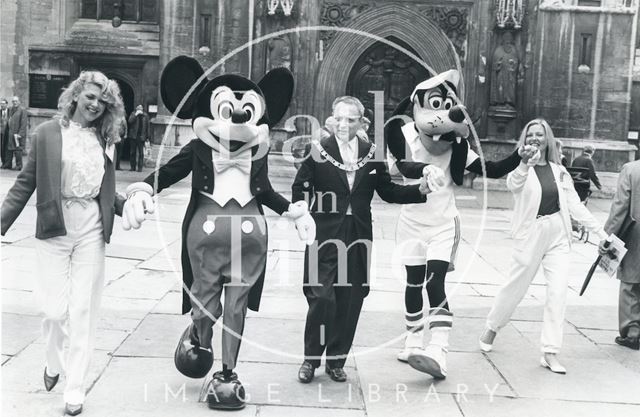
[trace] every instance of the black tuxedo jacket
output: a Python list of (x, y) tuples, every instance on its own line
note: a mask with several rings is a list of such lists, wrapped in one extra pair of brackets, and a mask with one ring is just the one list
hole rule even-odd
[[(353, 187), (350, 189), (345, 171), (337, 167), (320, 154), (312, 144), (308, 149), (307, 157), (299, 169), (292, 187), (292, 201), (306, 200), (310, 205), (310, 212), (316, 223), (316, 238), (319, 244), (329, 239), (337, 239), (345, 241), (353, 241), (359, 239), (372, 240), (372, 227), (371, 204), (374, 191), (385, 201), (392, 203), (418, 203), (426, 201), (426, 196), (420, 193), (418, 185), (405, 186), (393, 183), (387, 169), (385, 162), (371, 160), (356, 171)], [(362, 284), (368, 282), (370, 260), (364, 251), (356, 250), (357, 256), (349, 256), (349, 263), (356, 263), (354, 270), (359, 272), (348, 277), (349, 283)], [(335, 268), (323, 264), (335, 262), (335, 257), (329, 253), (330, 248), (322, 247), (319, 251), (319, 264), (318, 277), (320, 283), (329, 284), (333, 282), (335, 277), (331, 276)], [(343, 163), (335, 136), (331, 136), (322, 140), (321, 145), (329, 156)], [(340, 236), (341, 227), (346, 218), (350, 204), (354, 224), (351, 236)], [(367, 155), (371, 147), (368, 142), (358, 139), (359, 159)], [(305, 262), (305, 283), (309, 280), (308, 262)], [(368, 293), (368, 286), (363, 286), (363, 297)], [(306, 259), (310, 250), (307, 247)]]
[[(183, 281), (189, 289), (193, 282), (193, 274), (187, 249), (186, 237), (188, 228), (196, 208), (197, 195), (201, 191), (212, 194), (215, 186), (215, 177), (212, 158), (212, 148), (199, 139), (194, 139), (182, 148), (180, 152), (157, 171), (149, 175), (144, 181), (152, 186), (157, 193), (183, 179), (192, 172), (192, 192), (189, 204), (182, 225), (182, 252), (181, 261), (183, 272)], [(265, 205), (279, 214), (286, 212), (290, 203), (286, 198), (274, 191), (268, 177), (267, 153), (260, 158), (252, 160), (250, 183), (250, 189), (258, 204), (262, 214), (262, 206)], [(264, 274), (253, 286), (249, 295), (249, 308), (258, 311), (264, 280)], [(183, 290), (183, 300), (182, 309), (183, 315), (191, 310), (191, 302), (188, 294)], [(252, 148), (252, 155), (256, 154), (258, 146)]]

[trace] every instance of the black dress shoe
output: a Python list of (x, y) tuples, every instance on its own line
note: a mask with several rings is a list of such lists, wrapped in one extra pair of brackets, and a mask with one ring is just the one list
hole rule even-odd
[(333, 381), (340, 382), (345, 382), (347, 379), (347, 375), (342, 367), (330, 368), (327, 366), (325, 369), (325, 371), (330, 377)]
[(624, 337), (618, 336), (615, 338), (615, 342), (620, 345), (634, 350), (640, 350), (640, 338), (636, 337)]
[(47, 373), (46, 368), (45, 366), (44, 373), (44, 384), (47, 391), (51, 391), (55, 386), (57, 383), (59, 379), (59, 374), (54, 376), (49, 376)]
[(66, 415), (75, 416), (81, 413), (83, 409), (83, 405), (81, 404), (72, 404), (66, 403), (65, 408), (65, 413)]
[(304, 361), (301, 366), (298, 373), (298, 378), (300, 382), (305, 383), (309, 383), (313, 380), (314, 376), (315, 368), (310, 362), (306, 361)]

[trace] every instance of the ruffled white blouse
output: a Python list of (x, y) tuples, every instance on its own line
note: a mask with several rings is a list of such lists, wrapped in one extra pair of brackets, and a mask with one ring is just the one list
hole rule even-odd
[(95, 128), (83, 128), (80, 124), (70, 121), (68, 127), (61, 126), (62, 138), (62, 174), (61, 179), (62, 197), (68, 199), (92, 199), (98, 196), (105, 171), (103, 150), (96, 133)]

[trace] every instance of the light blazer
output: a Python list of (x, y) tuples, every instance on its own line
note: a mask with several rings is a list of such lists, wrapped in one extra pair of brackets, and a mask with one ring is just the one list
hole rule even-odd
[[(62, 209), (61, 175), (62, 169), (62, 138), (60, 122), (57, 118), (39, 125), (34, 135), (32, 147), (23, 170), (19, 174), (2, 205), (0, 210), (1, 226), (1, 235), (5, 234), (22, 211), (35, 189), (37, 197), (36, 204), (37, 213), (35, 238), (44, 239), (67, 234)], [(115, 173), (113, 161), (104, 153), (105, 171), (98, 196), (105, 242), (109, 242), (113, 227), (114, 214), (121, 216), (125, 198), (115, 193)], [(105, 142), (98, 136), (104, 150)]]
[[(619, 234), (625, 225), (632, 220), (640, 221), (640, 161), (635, 161), (624, 165), (619, 175), (617, 188), (611, 208), (609, 216), (604, 227), (607, 233)], [(622, 261), (617, 274), (618, 279), (627, 283), (640, 283), (640, 225), (636, 224), (629, 232), (625, 239), (626, 246), (628, 251)]]
[[(512, 238), (517, 239), (526, 238), (534, 226), (542, 195), (542, 189), (534, 168), (521, 164), (507, 176), (507, 188), (514, 194), (514, 210), (512, 222)], [(571, 176), (563, 166), (554, 163), (550, 163), (558, 191), (560, 210), (564, 225), (564, 230), (570, 245), (572, 240), (571, 217), (591, 231), (598, 234), (600, 238), (606, 236), (600, 224), (580, 201), (573, 184)]]

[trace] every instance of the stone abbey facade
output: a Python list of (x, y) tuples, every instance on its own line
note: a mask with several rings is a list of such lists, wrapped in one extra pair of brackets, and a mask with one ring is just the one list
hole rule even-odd
[[(0, 96), (19, 95), (28, 107), (32, 126), (54, 113), (56, 97), (61, 87), (83, 69), (96, 68), (119, 81), (128, 111), (140, 102), (150, 109), (157, 144), (163, 139), (170, 116), (163, 108), (158, 88), (160, 71), (171, 58), (184, 54), (196, 57), (204, 67), (213, 67), (210, 75), (236, 71), (258, 79), (269, 69), (285, 65), (293, 71), (298, 88), (287, 116), (311, 115), (322, 123), (330, 111), (332, 99), (345, 94), (358, 96), (373, 113), (372, 131), (428, 72), (459, 68), (465, 84), (459, 94), (468, 109), (486, 156), (509, 153), (523, 124), (535, 116), (545, 117), (565, 144), (565, 151), (571, 159), (587, 141), (597, 146), (596, 161), (599, 170), (617, 172), (622, 163), (635, 158), (640, 119), (640, 44), (637, 31), (638, 0), (184, 0), (12, 0), (3, 2)], [(310, 121), (298, 116), (276, 129), (276, 149), (284, 141), (310, 132)], [(179, 145), (189, 138), (189, 122), (178, 121), (167, 133), (165, 143)]]

